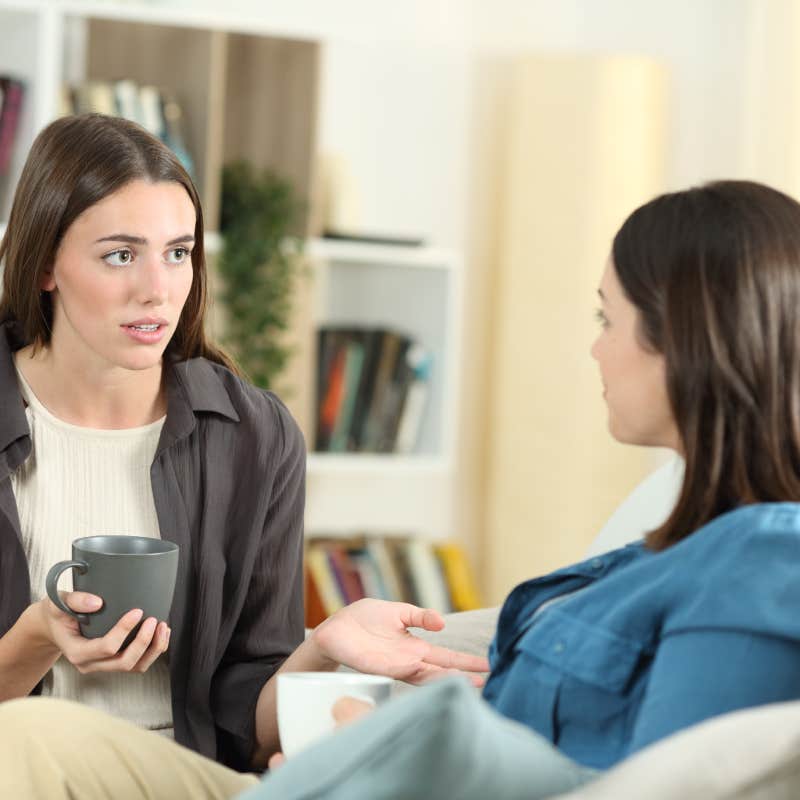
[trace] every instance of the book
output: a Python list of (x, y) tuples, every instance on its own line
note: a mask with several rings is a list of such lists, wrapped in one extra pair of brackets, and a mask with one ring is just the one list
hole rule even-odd
[(184, 129), (185, 123), (183, 108), (174, 95), (162, 89), (161, 93), (162, 115), (164, 123), (164, 142), (175, 154), (192, 179), (196, 181), (195, 164), (187, 145)]
[(345, 604), (349, 604), (365, 597), (364, 589), (359, 575), (350, 560), (347, 550), (341, 545), (329, 543), (321, 546), (325, 552), (338, 585)]
[(386, 453), (394, 452), (398, 427), (403, 406), (408, 388), (413, 379), (413, 370), (409, 364), (407, 356), (409, 351), (413, 346), (412, 340), (407, 337), (403, 337), (400, 342), (389, 382), (385, 391), (379, 419), (376, 426), (376, 438), (374, 445), (376, 451)]
[(323, 621), (328, 616), (325, 605), (316, 582), (306, 562), (304, 570), (304, 596), (305, 626), (309, 628), (314, 628)]
[(431, 544), (423, 540), (412, 538), (402, 544), (405, 554), (409, 572), (414, 588), (414, 594), (419, 605), (424, 607), (433, 609), (441, 613), (448, 613), (452, 610), (449, 590), (444, 577), (441, 565)]
[(345, 605), (345, 601), (337, 582), (324, 549), (313, 544), (306, 551), (306, 563), (318, 591), (326, 616), (333, 614)]
[(114, 82), (113, 86), (116, 103), (117, 113), (122, 117), (137, 123), (142, 124), (142, 113), (140, 105), (138, 85), (132, 80), (128, 79), (124, 79)]
[(364, 357), (350, 425), (348, 440), (348, 450), (355, 451), (363, 451), (363, 446), (367, 417), (373, 393), (380, 356), (382, 351), (385, 332), (381, 329), (368, 329), (363, 332), (362, 339), (364, 350)]
[(399, 413), (397, 428), (393, 444), (394, 452), (406, 454), (414, 451), (418, 442), (427, 400), (432, 359), (430, 353), (419, 344), (415, 342), (406, 353), (406, 362), (410, 371), (410, 380), (405, 387)]
[(149, 85), (139, 86), (139, 107), (141, 114), (141, 123), (146, 130), (163, 141), (165, 141), (166, 133), (166, 124), (163, 116), (161, 95), (159, 89), (155, 86)]
[(110, 82), (96, 80), (88, 82), (85, 86), (85, 98), (83, 102), (89, 107), (85, 110), (106, 115), (117, 115), (117, 106), (114, 88)]
[(364, 425), (364, 430), (361, 440), (361, 450), (369, 452), (379, 452), (387, 413), (386, 408), (391, 399), (393, 374), (395, 373), (397, 360), (402, 357), (404, 350), (408, 345), (408, 339), (400, 334), (392, 331), (385, 331), (376, 367), (369, 407)]
[(335, 421), (328, 448), (331, 452), (345, 452), (348, 448), (348, 442), (350, 430), (364, 357), (364, 346), (361, 340), (361, 332), (351, 331), (346, 334), (344, 371), (342, 395)]
[(315, 449), (322, 451), (328, 450), (344, 394), (346, 354), (346, 347), (344, 342), (331, 337), (329, 345), (332, 349), (330, 368), (326, 380), (318, 416), (317, 431)]
[(403, 588), (400, 575), (387, 542), (383, 537), (369, 537), (365, 543), (365, 550), (372, 556), (380, 574), (388, 596), (386, 599), (397, 600), (403, 600)]
[(351, 549), (349, 553), (352, 564), (360, 576), (365, 596), (387, 600), (394, 599), (388, 590), (373, 555), (364, 547)]
[(462, 547), (454, 542), (437, 543), (434, 548), (442, 566), (449, 591), (452, 606), (455, 611), (464, 611), (477, 609), (483, 607), (483, 603), (465, 553)]

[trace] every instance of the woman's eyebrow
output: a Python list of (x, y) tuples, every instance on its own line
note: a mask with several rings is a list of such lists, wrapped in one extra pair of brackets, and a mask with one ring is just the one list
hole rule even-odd
[[(112, 241), (143, 245), (147, 244), (148, 240), (142, 237), (119, 233), (97, 239), (96, 243)], [(194, 236), (191, 234), (186, 234), (166, 242), (167, 246), (176, 244), (194, 242)]]
[(597, 288), (597, 293), (602, 301), (605, 302), (606, 298), (603, 292), (600, 288)]

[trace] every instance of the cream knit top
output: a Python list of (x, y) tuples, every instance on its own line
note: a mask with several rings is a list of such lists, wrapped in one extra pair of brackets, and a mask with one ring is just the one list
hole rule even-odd
[[(57, 561), (71, 559), (71, 540), (95, 534), (127, 534), (160, 538), (149, 473), (164, 419), (141, 427), (121, 430), (98, 430), (72, 425), (57, 418), (38, 401), (20, 372), (16, 372), (27, 407), (26, 412), (31, 432), (32, 454), (11, 477), (20, 520), (23, 543), (29, 566), (33, 602), (44, 597), (47, 570)], [(141, 726), (172, 734), (171, 696), (167, 661), (163, 655), (144, 673), (95, 673), (83, 675), (62, 656), (44, 678), (43, 695), (75, 700), (103, 710)], [(60, 581), (60, 589), (72, 588), (67, 572)]]

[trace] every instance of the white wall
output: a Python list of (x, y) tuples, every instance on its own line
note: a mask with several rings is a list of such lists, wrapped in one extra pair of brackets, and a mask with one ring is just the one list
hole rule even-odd
[(434, 244), (463, 245), (463, 220), (466, 197), (467, 128), (469, 62), (465, 50), (456, 47), (389, 43), (368, 43), (336, 40), (326, 44), (323, 55), (320, 113), (320, 153), (335, 156), (339, 163), (337, 172), (349, 175), (342, 193), (345, 205), (342, 222), (365, 232), (401, 235), (420, 235)]
[(710, 179), (742, 176), (746, 110), (746, 73), (753, 42), (749, 32), (755, 0), (561, 0), (558, 4), (541, 0), (499, 0), (490, 4), (480, 0), (471, 0), (471, 37), (473, 46), (482, 51), (507, 54), (543, 50), (559, 50), (602, 53), (617, 52), (637, 53), (661, 60), (671, 73), (671, 130), (667, 180), (671, 189)]

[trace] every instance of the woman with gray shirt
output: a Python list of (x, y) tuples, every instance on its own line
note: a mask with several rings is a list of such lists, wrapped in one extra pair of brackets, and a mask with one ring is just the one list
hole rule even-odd
[[(439, 615), (409, 606), (356, 604), (329, 621), (304, 642), (302, 576), (305, 449), (300, 430), (279, 398), (244, 381), (227, 355), (207, 340), (204, 330), (207, 291), (202, 210), (193, 182), (170, 150), (134, 123), (95, 114), (58, 119), (37, 136), (23, 171), (0, 252), (4, 267), (0, 320), (0, 701), (38, 693), (78, 701), (168, 735), (200, 754), (240, 771), (263, 765), (277, 746), (274, 684), (278, 670), (325, 670), (341, 663), (419, 681), (444, 668), (486, 669), (485, 661), (438, 650), (408, 635), (406, 626), (441, 627)], [(73, 618), (59, 610), (43, 593), (46, 568), (69, 554), (72, 539), (98, 533), (136, 534), (170, 540), (181, 547), (176, 592), (169, 620), (141, 619), (142, 610), (132, 609), (102, 639), (83, 639)], [(76, 612), (96, 611), (102, 599), (73, 591), (64, 597)], [(138, 633), (126, 648), (120, 646), (141, 621)]]

